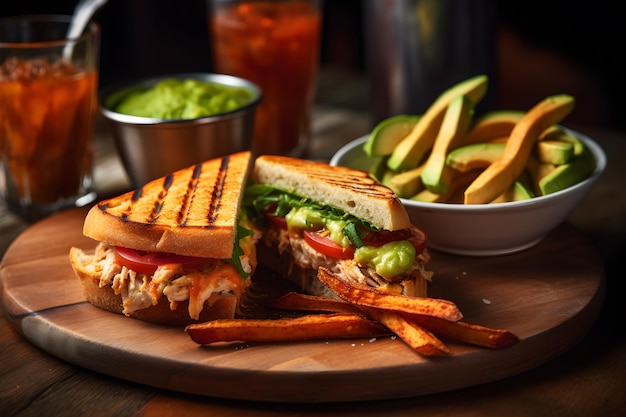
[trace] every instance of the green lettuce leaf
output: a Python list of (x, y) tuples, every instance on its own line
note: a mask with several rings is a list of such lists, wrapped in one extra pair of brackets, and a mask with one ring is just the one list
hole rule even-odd
[(343, 210), (333, 206), (325, 204), (321, 204), (315, 201), (267, 184), (251, 184), (246, 187), (243, 203), (244, 207), (248, 216), (265, 225), (266, 220), (263, 214), (268, 206), (274, 207), (273, 215), (283, 217), (293, 208), (308, 207), (320, 212), (323, 218), (334, 220), (342, 220), (348, 222), (342, 231), (350, 240), (355, 247), (359, 247), (364, 246), (361, 237), (364, 230), (378, 231), (380, 230), (367, 221), (347, 213)]

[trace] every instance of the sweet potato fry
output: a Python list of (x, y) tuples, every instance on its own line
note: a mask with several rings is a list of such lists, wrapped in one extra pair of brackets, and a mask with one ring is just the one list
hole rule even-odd
[[(444, 338), (478, 346), (496, 349), (508, 347), (517, 343), (519, 339), (516, 335), (506, 330), (496, 329), (460, 321), (454, 322), (435, 317), (422, 315), (405, 315), (406, 320), (415, 322), (438, 337)], [(359, 308), (345, 301), (324, 297), (307, 295), (302, 293), (290, 292), (270, 303), (273, 307), (281, 309), (299, 311), (315, 311), (331, 313), (358, 312)]]
[(494, 329), (482, 326), (459, 321), (453, 322), (430, 316), (416, 315), (406, 318), (410, 321), (414, 321), (438, 336), (478, 346), (497, 349), (511, 346), (515, 344), (519, 341), (518, 337), (514, 334), (506, 330)]
[(400, 311), (412, 314), (420, 314), (438, 317), (446, 320), (457, 321), (462, 318), (462, 314), (458, 308), (453, 302), (446, 300), (423, 297), (411, 297), (398, 294), (384, 293), (366, 285), (345, 282), (324, 268), (319, 268), (318, 273), (318, 278), (341, 298), (353, 304), (385, 310)]
[(412, 321), (406, 319), (399, 313), (392, 311), (373, 308), (363, 307), (363, 310), (371, 317), (381, 323), (399, 337), (413, 349), (419, 353), (426, 356), (431, 356), (444, 355), (450, 352), (448, 347), (429, 331), (418, 324)]
[(203, 345), (221, 342), (243, 341), (248, 342), (277, 342), (322, 339), (357, 338), (371, 338), (390, 334), (389, 330), (380, 324), (366, 318), (361, 314), (351, 314), (339, 313), (337, 314), (328, 314), (308, 315), (296, 318), (266, 319), (228, 319), (216, 320), (187, 326), (185, 330), (192, 340), (197, 343)]
[(270, 302), (268, 306), (283, 310), (336, 313), (361, 313), (357, 307), (342, 300), (325, 297), (309, 295), (295, 292), (290, 292)]

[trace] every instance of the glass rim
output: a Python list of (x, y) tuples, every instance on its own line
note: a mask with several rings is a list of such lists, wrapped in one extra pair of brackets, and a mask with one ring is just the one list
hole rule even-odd
[[(8, 42), (0, 40), (0, 47), (5, 48), (22, 48), (26, 49), (48, 47), (62, 46), (71, 42), (79, 42), (85, 39), (89, 39), (98, 36), (100, 32), (100, 26), (96, 21), (90, 21), (86, 29), (78, 38), (62, 38), (45, 41), (29, 42)], [(6, 24), (15, 24), (20, 22), (27, 23), (65, 23), (69, 26), (71, 19), (71, 15), (49, 14), (36, 14), (32, 15), (20, 15), (3, 18), (0, 18), (0, 27)]]

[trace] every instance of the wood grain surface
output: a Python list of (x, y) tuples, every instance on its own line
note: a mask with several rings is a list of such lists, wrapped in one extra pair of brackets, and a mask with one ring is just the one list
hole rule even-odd
[(497, 380), (534, 368), (563, 353), (580, 341), (593, 324), (602, 305), (604, 282), (602, 262), (592, 247), (573, 227), (562, 225), (536, 247), (517, 254), (495, 257), (462, 257), (432, 251), (431, 269), (436, 273), (429, 291), (431, 296), (448, 299), (456, 303), (465, 315), (464, 321), (512, 331), (520, 337), (520, 343), (507, 349), (493, 350), (449, 343), (452, 352), (449, 356), (435, 359), (420, 357), (397, 338), (379, 338), (375, 340), (337, 340), (274, 344), (235, 344), (201, 347), (192, 342), (182, 329), (157, 326), (100, 310), (85, 302), (68, 260), (69, 247), (94, 248), (96, 243), (81, 234), (85, 210), (78, 209), (55, 215), (29, 228), (15, 240), (5, 255), (0, 271), (2, 301), (9, 318), (23, 336), (41, 349), (77, 365), (105, 374), (159, 388), (214, 397), (279, 402), (329, 402), (400, 398), (447, 391)]

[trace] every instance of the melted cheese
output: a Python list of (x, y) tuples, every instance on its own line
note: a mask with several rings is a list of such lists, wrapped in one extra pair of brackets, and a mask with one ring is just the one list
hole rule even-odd
[(233, 265), (223, 262), (219, 262), (209, 272), (195, 272), (190, 274), (191, 280), (191, 285), (189, 288), (189, 313), (191, 318), (197, 318), (202, 310), (206, 301), (214, 294), (227, 293), (233, 293), (240, 297), (242, 290), (243, 282)]

